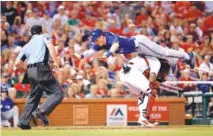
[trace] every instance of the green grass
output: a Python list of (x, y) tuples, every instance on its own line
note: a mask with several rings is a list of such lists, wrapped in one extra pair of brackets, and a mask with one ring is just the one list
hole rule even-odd
[(196, 127), (183, 127), (185, 126), (179, 127), (175, 126), (171, 127), (167, 127), (163, 126), (164, 127), (150, 128), (130, 127), (56, 127), (38, 128), (34, 128), (31, 130), (22, 130), (9, 128), (7, 129), (4, 128), (1, 133), (2, 133), (2, 136), (213, 136), (213, 127), (208, 126)]

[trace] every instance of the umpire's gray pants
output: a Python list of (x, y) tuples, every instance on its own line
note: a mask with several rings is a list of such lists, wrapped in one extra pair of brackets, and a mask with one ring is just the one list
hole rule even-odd
[(24, 125), (29, 125), (32, 116), (32, 112), (35, 111), (39, 103), (43, 93), (44, 90), (45, 92), (48, 96), (47, 100), (38, 108), (45, 113), (47, 115), (48, 115), (55, 109), (58, 104), (60, 104), (63, 99), (63, 93), (59, 83), (54, 76), (53, 76), (50, 68), (49, 65), (45, 64), (42, 65), (37, 65), (39, 66), (35, 67), (28, 68), (27, 73), (31, 88), (31, 92), (29, 96), (25, 105), (24, 110), (20, 118), (20, 120), (19, 124)]

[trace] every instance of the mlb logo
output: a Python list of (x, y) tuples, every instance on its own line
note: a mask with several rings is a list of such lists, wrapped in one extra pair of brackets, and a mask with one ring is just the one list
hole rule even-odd
[(107, 104), (107, 126), (127, 126), (127, 105), (123, 104), (124, 105), (118, 104), (120, 105), (113, 105), (109, 104), (108, 106)]
[(123, 113), (121, 109), (119, 108), (114, 108), (111, 113), (110, 116), (123, 116)]

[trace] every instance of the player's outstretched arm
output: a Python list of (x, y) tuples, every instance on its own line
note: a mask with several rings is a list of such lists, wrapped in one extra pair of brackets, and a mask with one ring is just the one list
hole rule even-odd
[(119, 47), (119, 43), (113, 43), (110, 49), (106, 54), (105, 56), (108, 58), (110, 56), (117, 51)]
[(91, 48), (92, 49), (87, 50), (82, 54), (81, 55), (81, 59), (89, 57), (95, 54), (96, 51), (95, 50)]

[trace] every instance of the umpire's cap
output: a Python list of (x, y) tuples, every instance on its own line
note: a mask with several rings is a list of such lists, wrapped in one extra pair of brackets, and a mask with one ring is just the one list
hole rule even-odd
[(96, 42), (94, 41), (98, 39), (96, 38), (99, 38), (102, 34), (103, 36), (103, 31), (100, 29), (96, 29), (92, 31), (92, 35), (91, 40), (92, 42)]
[(40, 25), (34, 25), (33, 27), (32, 25), (31, 32), (32, 35), (36, 34), (40, 34), (42, 31), (42, 26)]

